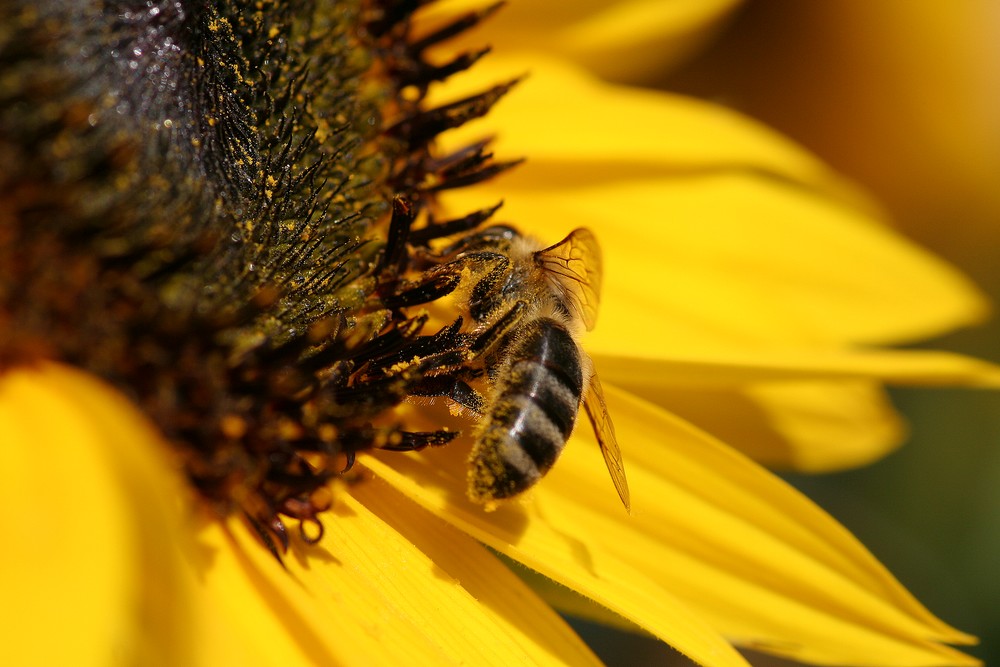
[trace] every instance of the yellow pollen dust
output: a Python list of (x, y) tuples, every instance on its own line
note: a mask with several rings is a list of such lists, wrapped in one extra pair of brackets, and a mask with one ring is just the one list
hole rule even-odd
[(391, 366), (389, 370), (390, 374), (394, 374), (403, 372), (408, 368), (420, 362), (421, 358), (418, 356), (414, 356), (410, 361), (401, 361)]

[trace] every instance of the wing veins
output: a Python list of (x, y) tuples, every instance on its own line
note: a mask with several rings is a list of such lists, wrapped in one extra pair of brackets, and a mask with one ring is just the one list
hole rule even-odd
[(584, 406), (591, 423), (607, 467), (617, 492), (627, 512), (631, 512), (630, 494), (622, 457), (612, 422), (608, 412), (601, 384), (596, 374), (592, 374), (587, 394), (584, 400)]

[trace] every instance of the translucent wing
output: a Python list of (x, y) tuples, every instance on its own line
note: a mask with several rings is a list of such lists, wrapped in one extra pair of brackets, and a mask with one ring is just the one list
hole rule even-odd
[(592, 329), (596, 321), (602, 277), (602, 265), (601, 252), (595, 236), (588, 229), (578, 228), (557, 244), (536, 252), (535, 257), (536, 261), (561, 288), (566, 298), (567, 306), (582, 319), (587, 330)]
[(615, 487), (625, 507), (626, 511), (630, 513), (630, 494), (620, 450), (616, 437), (613, 424), (609, 415), (600, 382), (596, 374), (592, 374), (586, 397), (584, 401), (584, 406), (592, 425), (599, 444), (601, 451)]

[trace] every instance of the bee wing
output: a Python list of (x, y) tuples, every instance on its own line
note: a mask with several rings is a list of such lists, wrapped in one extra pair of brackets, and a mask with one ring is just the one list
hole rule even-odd
[(615, 487), (626, 510), (630, 514), (630, 494), (620, 449), (616, 437), (613, 424), (608, 412), (601, 384), (596, 374), (592, 374), (584, 402), (584, 406), (592, 425), (605, 461)]
[(557, 244), (536, 252), (535, 257), (538, 264), (560, 285), (567, 297), (568, 305), (583, 321), (587, 330), (591, 330), (596, 322), (602, 278), (602, 261), (600, 248), (593, 233), (585, 228), (578, 228)]

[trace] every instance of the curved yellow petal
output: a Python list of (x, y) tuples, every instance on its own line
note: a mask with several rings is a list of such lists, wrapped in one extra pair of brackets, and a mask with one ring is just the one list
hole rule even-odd
[[(600, 665), (590, 650), (552, 609), (545, 604), (508, 569), (480, 544), (420, 507), (380, 480), (370, 478), (349, 488), (351, 497), (411, 541), (422, 554), (429, 571), (436, 579), (450, 578), (451, 587), (462, 589), (465, 598), (457, 604), (444, 599), (437, 605), (427, 594), (418, 598), (413, 609), (414, 617), (425, 621), (430, 619), (436, 636), (449, 630), (476, 644), (484, 656), (473, 656), (472, 664), (512, 665), (511, 658), (517, 658), (517, 664)], [(417, 560), (408, 557), (400, 573), (400, 578), (413, 577)], [(481, 615), (486, 620), (480, 628), (469, 621)], [(428, 616), (428, 608), (441, 611), (442, 618)], [(460, 655), (461, 660), (470, 661), (467, 655)]]
[[(680, 179), (630, 180), (618, 183), (588, 183), (579, 187), (530, 192), (508, 189), (502, 215), (547, 240), (557, 240), (574, 226), (588, 226), (597, 234), (605, 254), (604, 287), (600, 321), (586, 344), (597, 353), (614, 354), (625, 344), (631, 353), (649, 357), (662, 355), (664, 350), (687, 354), (723, 349), (813, 344), (882, 343), (927, 337), (981, 319), (988, 309), (982, 296), (958, 271), (889, 230), (827, 199), (767, 180), (734, 175)], [(458, 210), (476, 208), (495, 198), (483, 192), (457, 194), (449, 201)]]
[(540, 54), (518, 57), (488, 57), (467, 73), (450, 80), (447, 86), (431, 90), (430, 105), (477, 93), (488, 85), (520, 75), (527, 75), (485, 118), (443, 135), (440, 150), (456, 149), (485, 135), (495, 136), (494, 146), (501, 157), (525, 156), (529, 161), (499, 183), (498, 188), (549, 189), (658, 176), (690, 177), (718, 171), (748, 171), (835, 190), (846, 186), (815, 157), (772, 130), (736, 112), (689, 97), (607, 84), (567, 63)]
[(624, 393), (608, 389), (609, 406), (616, 418), (633, 489), (634, 513), (627, 528), (606, 497), (588, 503), (596, 494), (573, 493), (590, 476), (601, 473), (590, 436), (581, 439), (583, 453), (553, 473), (552, 488), (572, 499), (565, 510), (579, 512), (578, 521), (600, 523), (598, 530), (616, 554), (627, 556), (671, 591), (687, 591), (683, 599), (719, 624), (725, 633), (745, 643), (803, 660), (843, 664), (927, 664), (933, 660), (974, 665), (973, 661), (931, 641), (966, 642), (971, 639), (935, 619), (847, 531), (803, 496), (742, 457), (655, 408)]
[[(385, 665), (400, 657), (401, 651), (390, 644), (383, 645), (369, 632), (370, 626), (362, 622), (357, 609), (349, 606), (358, 599), (348, 593), (338, 606), (310, 591), (278, 563), (246, 529), (239, 521), (233, 520), (225, 523), (209, 522), (197, 535), (205, 553), (199, 572), (202, 639), (199, 665), (249, 664), (270, 666), (328, 664), (361, 665), (370, 659), (370, 664)], [(408, 627), (398, 630), (394, 637), (408, 640), (413, 655), (423, 659), (441, 659), (442, 655), (419, 634)]]
[(50, 365), (0, 375), (0, 440), (7, 461), (0, 468), (0, 491), (13, 511), (6, 533), (19, 541), (2, 549), (3, 626), (20, 637), (4, 653), (11, 664), (275, 665), (523, 664), (598, 665), (597, 659), (556, 614), (483, 547), (388, 489), (370, 481), (340, 495), (320, 547), (308, 548), (296, 539), (283, 567), (236, 518), (223, 523), (194, 512), (175, 467), (157, 435), (131, 405), (113, 390), (78, 371)]
[[(922, 338), (981, 319), (988, 311), (981, 293), (953, 269), (885, 227), (864, 203), (812, 156), (751, 121), (708, 105), (662, 94), (636, 91), (596, 83), (571, 68), (540, 59), (528, 62), (498, 59), (491, 76), (488, 70), (448, 88), (449, 96), (459, 96), (492, 81), (530, 69), (531, 75), (481, 123), (452, 134), (452, 146), (498, 131), (497, 150), (502, 157), (529, 156), (529, 161), (485, 186), (445, 193), (444, 206), (456, 215), (504, 200), (499, 217), (555, 242), (575, 226), (588, 226), (595, 230), (606, 254), (603, 320), (591, 345), (612, 345), (626, 333), (646, 350), (681, 345), (708, 347), (755, 344), (777, 337), (781, 342), (818, 340), (875, 343)], [(663, 318), (653, 337), (629, 326), (637, 311)]]
[(869, 382), (849, 381), (826, 382), (814, 381), (797, 381), (733, 387), (637, 388), (633, 393), (677, 415), (766, 466), (805, 472), (826, 472), (861, 466), (882, 458), (902, 444), (907, 431), (881, 388)]
[[(622, 443), (634, 501), (634, 514), (628, 518), (620, 507), (591, 436), (575, 437), (560, 462), (524, 501), (502, 505), (495, 513), (487, 513), (455, 494), (463, 485), (465, 463), (453, 449), (387, 461), (384, 455), (365, 459), (365, 464), (425, 506), (501, 552), (606, 605), (676, 646), (678, 638), (691, 639), (674, 628), (664, 633), (644, 598), (674, 601), (676, 597), (719, 632), (746, 645), (808, 661), (863, 665), (977, 664), (971, 659), (937, 643), (970, 640), (930, 615), (844, 529), (794, 490), (717, 442), (642, 402), (610, 389), (608, 397)], [(645, 588), (635, 591), (621, 584), (643, 571)]]
[(686, 387), (738, 387), (753, 383), (804, 380), (876, 380), (892, 384), (909, 385), (946, 385), (1000, 387), (1000, 367), (978, 359), (944, 351), (853, 349), (840, 348), (802, 349), (791, 348), (780, 350), (757, 350), (742, 352), (715, 352), (709, 355), (683, 357), (664, 349), (658, 357), (631, 356), (622, 351), (610, 353), (596, 349), (591, 352), (603, 379), (635, 388)]
[[(432, 593), (451, 588), (432, 575), (422, 578), (410, 571), (410, 597), (392, 587), (384, 573), (369, 579), (359, 570), (371, 569), (374, 562), (388, 568), (397, 565), (388, 554), (398, 553), (400, 544), (412, 551), (411, 542), (388, 530), (374, 536), (361, 531), (356, 522), (348, 522), (333, 534), (341, 540), (341, 549), (361, 539), (369, 550), (361, 567), (347, 558), (336, 565), (313, 554), (294, 553), (283, 568), (237, 519), (222, 523), (211, 519), (197, 533), (197, 552), (189, 558), (187, 577), (191, 590), (191, 604), (184, 605), (173, 587), (167, 588), (152, 614), (159, 621), (167, 610), (180, 612), (192, 624), (182, 644), (195, 645), (193, 658), (163, 664), (217, 665), (222, 664), (248, 664), (279, 667), (322, 664), (353, 665), (398, 665), (412, 660), (424, 664), (445, 664), (465, 661), (480, 664), (511, 664), (483, 662), (479, 651), (441, 638), (440, 621), (431, 610), (425, 615), (437, 625), (433, 630), (400, 613), (404, 603), (383, 604), (397, 592), (403, 600), (442, 601)], [(470, 614), (468, 629), (482, 631), (483, 624), (492, 628), (491, 619)], [(497, 650), (500, 655), (524, 659), (523, 650)], [(324, 578), (322, 572), (337, 565), (341, 577)], [(155, 571), (144, 574), (156, 582)], [(546, 664), (543, 660), (524, 664)], [(424, 596), (411, 597), (419, 590)]]
[[(33, 506), (15, 514), (11, 534), (31, 535), (20, 548), (3, 548), (4, 626), (23, 639), (8, 648), (5, 656), (12, 664), (277, 665), (313, 664), (255, 586), (233, 586), (226, 576), (235, 573), (234, 550), (225, 540), (211, 539), (222, 530), (212, 521), (198, 534), (187, 492), (160, 438), (131, 404), (104, 384), (76, 370), (46, 364), (37, 368), (12, 370), (0, 377), (0, 441), (9, 460), (0, 469), (0, 493), (12, 493), (6, 504), (15, 507), (19, 498), (34, 497)], [(51, 516), (60, 518), (52, 530), (38, 531)]]
[[(474, 32), (448, 44), (449, 49), (475, 48), (485, 41), (503, 53), (541, 49), (581, 63), (603, 76), (633, 81), (661, 72), (687, 57), (714, 35), (726, 16), (739, 4), (739, 0), (589, 0), (582, 2), (533, 2), (529, 0), (516, 0), (508, 3), (486, 23), (481, 31)], [(485, 0), (446, 0), (432, 4), (420, 14), (417, 26), (419, 33), (463, 13), (479, 9), (492, 3)]]
[(869, 464), (893, 450), (903, 441), (904, 429), (877, 383), (949, 385), (995, 387), (1000, 383), (1000, 371), (987, 362), (945, 352), (912, 350), (788, 349), (782, 350), (757, 350), (740, 353), (715, 352), (698, 357), (672, 358), (666, 349), (659, 358), (594, 354), (595, 367), (602, 379), (663, 407), (693, 423), (764, 465), (807, 472), (826, 472)]
[(549, 665), (595, 665), (599, 662), (563, 621), (480, 545), (375, 481), (366, 479), (337, 497), (335, 509), (325, 519), (326, 532), (318, 546), (308, 547), (295, 537), (283, 568), (239, 522), (231, 521), (225, 532), (217, 524), (205, 529), (203, 540), (214, 547), (215, 561), (206, 575), (206, 585), (223, 614), (245, 639), (244, 649), (259, 664), (398, 665), (402, 664)]
[(177, 476), (151, 428), (121, 396), (80, 372), (53, 365), (8, 370), (0, 375), (0, 492), (7, 513), (0, 559), (0, 587), (3, 591), (0, 624), (9, 638), (4, 649), (4, 661), (10, 664), (95, 665), (124, 664), (172, 665), (191, 664), (196, 653), (194, 638), (197, 623), (191, 612), (195, 594), (187, 566), (194, 547), (182, 517)]
[[(788, 129), (870, 187), (893, 211), (900, 227), (929, 246), (938, 249), (986, 281), (991, 279), (1000, 237), (1000, 188), (995, 187), (1000, 165), (1000, 76), (995, 65), (1000, 59), (996, 27), (1000, 22), (996, 4), (985, 0), (947, 4), (886, 0), (866, 3), (800, 3), (783, 8), (762, 9), (728, 38), (714, 44), (710, 67), (700, 72), (710, 76), (711, 91), (740, 100), (741, 106)], [(684, 83), (703, 88), (704, 80), (686, 75)]]
[(603, 548), (594, 548), (587, 538), (585, 527), (561, 522), (557, 515), (548, 515), (537, 506), (506, 505), (489, 514), (465, 498), (465, 463), (458, 446), (424, 455), (367, 455), (360, 459), (363, 465), (427, 509), (498, 551), (597, 601), (661, 638), (696, 662), (707, 667), (747, 666), (745, 662), (720, 635), (694, 615), (668, 591), (659, 588), (640, 571), (629, 566)]
[[(213, 521), (198, 536), (206, 551), (206, 561), (201, 577), (204, 643), (200, 664), (207, 666), (220, 664), (289, 665), (397, 665), (412, 660), (417, 664), (448, 664), (448, 654), (427, 632), (400, 614), (399, 608), (383, 603), (388, 591), (379, 588), (379, 580), (369, 581), (351, 571), (343, 575), (344, 588), (334, 591), (328, 585), (318, 584), (305, 568), (348, 568), (355, 563), (320, 559), (306, 560), (300, 552), (289, 555), (286, 570), (239, 521), (232, 520), (223, 525)], [(395, 542), (385, 546), (391, 552)]]

